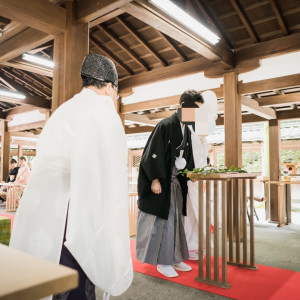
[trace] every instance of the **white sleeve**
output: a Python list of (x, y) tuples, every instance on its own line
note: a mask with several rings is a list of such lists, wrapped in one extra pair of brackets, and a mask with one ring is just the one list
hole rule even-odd
[(130, 249), (129, 226), (129, 209), (127, 175), (127, 161), (128, 153), (124, 131), (119, 116), (111, 109), (103, 111), (96, 111), (88, 118), (82, 121), (79, 131), (76, 135), (76, 141), (72, 149), (71, 166), (70, 199), (66, 238), (65, 244), (89, 278), (96, 286), (114, 296), (120, 295), (130, 286), (133, 276), (132, 263)]

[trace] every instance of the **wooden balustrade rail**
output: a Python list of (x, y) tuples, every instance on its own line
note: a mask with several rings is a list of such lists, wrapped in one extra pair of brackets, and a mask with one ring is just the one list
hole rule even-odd
[[(254, 205), (253, 180), (257, 176), (250, 173), (228, 174), (213, 174), (205, 176), (198, 174), (189, 173), (188, 177), (193, 178), (199, 181), (199, 247), (198, 251), (199, 255), (199, 268), (198, 275), (195, 280), (201, 282), (224, 288), (230, 288), (230, 283), (227, 282), (227, 264), (256, 270), (255, 262), (254, 241)], [(250, 197), (250, 233), (249, 235), (250, 245), (248, 248), (247, 235), (247, 187), (249, 187)], [(203, 247), (204, 229), (204, 221), (206, 222), (206, 258), (204, 267)], [(214, 246), (214, 250), (212, 254), (211, 243), (212, 238), (211, 229), (211, 217), (213, 213), (214, 219), (214, 232), (213, 236)], [(204, 206), (203, 208), (204, 196), (206, 197), (206, 220), (204, 220)], [(220, 245), (221, 247), (221, 265), (222, 271), (219, 275), (219, 267)], [(221, 212), (221, 240), (219, 234), (220, 223), (219, 225), (220, 210)], [(234, 193), (234, 185), (237, 185), (237, 190), (242, 192)], [(241, 254), (240, 244), (241, 236), (243, 241)], [(213, 209), (211, 212), (211, 200), (213, 197)], [(227, 262), (227, 250), (229, 250), (229, 259)], [(206, 188), (204, 192), (204, 180), (206, 183)], [(213, 262), (213, 269), (210, 263)], [(242, 224), (242, 230), (239, 229)], [(213, 255), (213, 260), (210, 259)], [(233, 250), (235, 247), (235, 254)]]

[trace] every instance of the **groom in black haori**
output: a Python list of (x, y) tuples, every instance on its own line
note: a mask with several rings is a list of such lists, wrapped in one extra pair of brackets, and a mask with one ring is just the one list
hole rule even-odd
[(139, 208), (137, 226), (136, 251), (136, 256), (139, 261), (157, 266), (158, 272), (168, 277), (178, 277), (176, 270), (183, 271), (190, 271), (191, 267), (183, 262), (189, 258), (187, 243), (183, 223), (183, 215), (186, 215), (186, 198), (188, 189), (187, 186), (188, 177), (180, 175), (178, 171), (186, 169), (193, 170), (194, 165), (191, 136), (191, 132), (188, 126), (190, 125), (194, 126), (195, 122), (187, 122), (187, 113), (190, 113), (191, 109), (199, 108), (203, 101), (201, 94), (194, 90), (190, 90), (183, 93), (180, 98), (180, 102), (181, 108), (174, 114), (158, 123), (149, 138), (144, 150), (140, 165), (138, 181), (138, 192), (139, 196), (138, 203)]

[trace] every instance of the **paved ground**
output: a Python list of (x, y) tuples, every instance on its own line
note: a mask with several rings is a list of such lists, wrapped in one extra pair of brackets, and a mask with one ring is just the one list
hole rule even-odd
[[(255, 243), (256, 263), (300, 272), (300, 225), (293, 224), (279, 228), (274, 224), (263, 221), (264, 211), (258, 209), (260, 220), (255, 222)], [(129, 289), (121, 296), (117, 297), (111, 297), (111, 299), (128, 300), (142, 299), (145, 300), (175, 300), (222, 299), (227, 299), (224, 297), (212, 294), (195, 289), (173, 283), (160, 279), (137, 273), (135, 273), (133, 283)], [(300, 223), (300, 213), (294, 213), (292, 219), (296, 223)], [(97, 299), (102, 299), (102, 293), (97, 290)], [(5, 208), (0, 207), (0, 212), (5, 213)]]

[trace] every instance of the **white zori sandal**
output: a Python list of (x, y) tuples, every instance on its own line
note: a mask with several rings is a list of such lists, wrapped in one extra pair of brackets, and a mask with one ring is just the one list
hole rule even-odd
[(177, 277), (178, 275), (178, 274), (175, 270), (171, 265), (162, 265), (158, 264), (157, 267), (157, 271), (163, 275), (167, 277)]
[(179, 263), (173, 265), (173, 266), (175, 270), (187, 272), (192, 270), (192, 267), (184, 263), (185, 262), (181, 262)]

